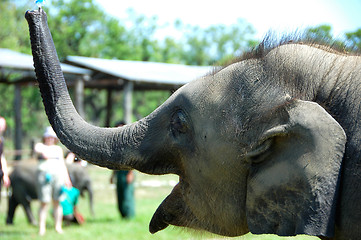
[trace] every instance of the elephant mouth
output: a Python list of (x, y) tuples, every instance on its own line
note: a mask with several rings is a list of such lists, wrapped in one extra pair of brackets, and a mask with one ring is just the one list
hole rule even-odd
[(157, 209), (152, 218), (149, 225), (149, 231), (153, 234), (166, 228), (170, 225), (200, 229), (199, 226), (200, 226), (199, 222), (192, 212), (186, 204), (182, 192), (182, 184), (181, 182), (176, 185), (172, 191), (163, 201)]
[(153, 215), (153, 216), (149, 225), (149, 232), (153, 234), (164, 229), (168, 227), (172, 219), (172, 217), (169, 218), (167, 214), (160, 210), (158, 209), (161, 209), (161, 205), (160, 205), (157, 210)]

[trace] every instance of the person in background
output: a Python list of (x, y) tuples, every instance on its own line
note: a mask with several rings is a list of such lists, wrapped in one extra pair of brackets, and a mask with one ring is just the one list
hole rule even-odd
[(0, 159), (0, 197), (1, 195), (1, 183), (2, 181), (5, 187), (9, 187), (10, 185), (10, 181), (8, 173), (7, 163), (5, 157), (3, 153), (4, 143), (3, 133), (5, 132), (6, 128), (6, 120), (2, 117), (0, 115)]
[[(116, 176), (116, 189), (118, 205), (118, 209), (120, 213), (123, 218), (128, 219), (133, 218), (135, 215), (135, 209), (134, 186), (134, 182), (135, 178), (134, 175), (134, 171), (118, 170), (120, 171), (113, 171), (112, 175), (111, 176), (110, 183), (114, 183), (114, 179)], [(121, 122), (116, 125), (118, 127), (125, 125), (124, 122)]]
[(72, 186), (70, 178), (66, 167), (62, 148), (56, 145), (58, 139), (55, 133), (51, 127), (47, 127), (44, 133), (42, 143), (37, 143), (34, 148), (34, 151), (38, 156), (39, 161), (37, 173), (37, 191), (40, 202), (39, 219), (39, 235), (44, 235), (46, 231), (46, 219), (48, 211), (48, 205), (52, 200), (54, 211), (55, 230), (59, 233), (63, 233), (62, 226), (63, 212), (60, 204), (60, 200), (62, 193), (62, 189), (64, 186), (68, 187)]
[(66, 164), (79, 163), (81, 166), (86, 167), (87, 165), (87, 161), (80, 159), (77, 155), (70, 151), (66, 154), (65, 160)]

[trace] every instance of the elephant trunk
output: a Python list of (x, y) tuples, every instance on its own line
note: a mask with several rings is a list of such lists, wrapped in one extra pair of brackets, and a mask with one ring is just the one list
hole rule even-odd
[(87, 123), (79, 116), (74, 107), (68, 93), (66, 84), (47, 22), (47, 17), (45, 12), (40, 7), (38, 11), (28, 11), (25, 15), (29, 25), (30, 37), (34, 63), (36, 74), (45, 108), (49, 121), (61, 142), (68, 148), (79, 156), (79, 157), (97, 165), (114, 169), (128, 169), (133, 168), (142, 169), (143, 163), (139, 159), (136, 149), (140, 140), (144, 135), (147, 125), (141, 122), (120, 128), (102, 128), (91, 125)]

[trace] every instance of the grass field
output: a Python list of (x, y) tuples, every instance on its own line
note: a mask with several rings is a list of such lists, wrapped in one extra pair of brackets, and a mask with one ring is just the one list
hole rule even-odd
[[(14, 225), (10, 226), (5, 225), (5, 217), (7, 209), (7, 200), (3, 196), (0, 206), (0, 240), (30, 240), (34, 239), (71, 240), (88, 240), (92, 239), (101, 240), (156, 240), (169, 239), (173, 240), (194, 239), (219, 239), (256, 240), (317, 240), (318, 238), (303, 236), (298, 236), (294, 238), (288, 237), (283, 238), (272, 235), (253, 235), (249, 234), (243, 237), (231, 238), (227, 238), (205, 233), (197, 233), (180, 228), (174, 227), (170, 227), (158, 233), (151, 235), (148, 231), (148, 225), (152, 216), (156, 209), (162, 201), (170, 192), (172, 187), (166, 184), (156, 187), (147, 186), (151, 181), (158, 180), (158, 183), (176, 182), (178, 177), (169, 175), (165, 176), (148, 176), (137, 172), (136, 182), (137, 180), (136, 196), (136, 215), (135, 219), (127, 221), (121, 219), (116, 207), (114, 186), (109, 184), (110, 170), (105, 169), (94, 166), (89, 166), (88, 171), (92, 178), (95, 191), (94, 202), (95, 216), (91, 217), (89, 211), (87, 198), (81, 198), (79, 202), (80, 211), (84, 216), (86, 220), (85, 224), (64, 226), (64, 234), (58, 235), (53, 228), (54, 224), (50, 216), (47, 218), (47, 234), (43, 237), (39, 237), (37, 228), (28, 224), (22, 208), (18, 208), (15, 216)], [(32, 205), (32, 209), (35, 216), (37, 216), (38, 206), (38, 202), (34, 201)]]

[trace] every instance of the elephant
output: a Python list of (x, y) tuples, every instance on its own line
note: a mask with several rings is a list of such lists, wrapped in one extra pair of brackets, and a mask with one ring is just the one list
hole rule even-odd
[(131, 124), (118, 128), (103, 128), (89, 124), (77, 114), (68, 93), (55, 48), (47, 23), (46, 13), (41, 9), (25, 13), (29, 28), (35, 70), (47, 116), (62, 143), (82, 158), (94, 164), (112, 169), (135, 169), (148, 174), (175, 174), (179, 176), (179, 182), (156, 210), (150, 222), (149, 229), (152, 234), (172, 225), (207, 231), (223, 236), (239, 236), (251, 232), (255, 234), (276, 234), (282, 236), (305, 234), (327, 239), (359, 239), (361, 235), (361, 162), (361, 126), (358, 122), (361, 117), (361, 58), (309, 41), (282, 41), (277, 44), (266, 38), (259, 46), (225, 67), (215, 67), (214, 71), (183, 86), (176, 91), (161, 105), (149, 115)]
[[(8, 211), (6, 221), (7, 224), (13, 224), (14, 216), (16, 208), (19, 204), (23, 206), (28, 222), (33, 225), (37, 225), (37, 222), (34, 217), (31, 210), (31, 201), (37, 199), (38, 199), (36, 188), (37, 170), (37, 165), (32, 162), (30, 163), (21, 162), (15, 166), (13, 171), (11, 172), (10, 176), (12, 193), (8, 200)], [(72, 182), (73, 187), (77, 188), (84, 197), (84, 192), (88, 191), (89, 202), (89, 206), (91, 214), (94, 215), (93, 204), (93, 192), (92, 187), (91, 180), (85, 169), (81, 165), (76, 163), (67, 164), (67, 168)]]

